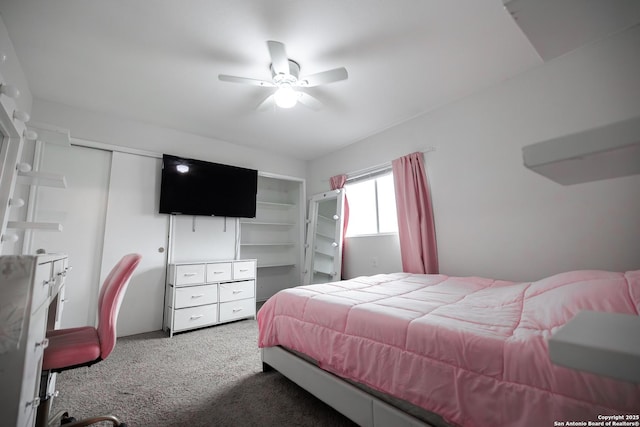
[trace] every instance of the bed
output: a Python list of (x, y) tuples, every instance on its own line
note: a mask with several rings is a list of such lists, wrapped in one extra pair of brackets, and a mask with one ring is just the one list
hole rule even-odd
[(266, 368), (273, 367), (361, 425), (383, 426), (388, 425), (518, 426), (553, 426), (556, 421), (599, 421), (598, 415), (640, 414), (640, 385), (553, 365), (549, 360), (547, 341), (552, 334), (581, 310), (617, 312), (638, 315), (640, 304), (640, 271), (622, 273), (593, 270), (584, 270), (559, 274), (534, 282), (520, 283), (476, 277), (456, 277), (399, 273), (361, 277), (350, 280), (291, 288), (281, 291), (268, 300), (258, 312), (259, 342)]

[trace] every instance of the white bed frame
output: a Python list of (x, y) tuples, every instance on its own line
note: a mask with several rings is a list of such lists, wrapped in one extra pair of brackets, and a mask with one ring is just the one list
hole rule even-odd
[(394, 407), (340, 378), (321, 369), (309, 362), (280, 347), (268, 347), (261, 350), (263, 364), (269, 365), (262, 368), (266, 371), (269, 367), (278, 371), (286, 377), (359, 425), (365, 427), (430, 427), (430, 425)]

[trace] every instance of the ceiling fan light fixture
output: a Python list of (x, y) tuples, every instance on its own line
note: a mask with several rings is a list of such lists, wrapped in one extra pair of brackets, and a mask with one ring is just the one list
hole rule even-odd
[(299, 93), (293, 89), (290, 85), (286, 85), (278, 88), (274, 95), (275, 102), (278, 107), (287, 109), (295, 106), (298, 100)]

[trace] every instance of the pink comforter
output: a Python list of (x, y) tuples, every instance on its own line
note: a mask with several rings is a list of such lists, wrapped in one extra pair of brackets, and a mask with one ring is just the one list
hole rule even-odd
[(548, 356), (547, 338), (582, 309), (637, 314), (640, 306), (640, 271), (621, 273), (598, 271), (576, 271), (556, 275), (533, 283), (516, 283), (473, 277), (468, 278), (400, 273), (358, 278), (346, 281), (292, 288), (280, 292), (268, 300), (258, 313), (260, 347), (280, 345), (303, 353), (315, 359), (322, 368), (386, 393), (396, 396), (440, 415), (449, 423), (467, 426), (553, 426), (555, 421), (599, 421), (598, 416), (640, 412), (640, 385), (552, 365)]

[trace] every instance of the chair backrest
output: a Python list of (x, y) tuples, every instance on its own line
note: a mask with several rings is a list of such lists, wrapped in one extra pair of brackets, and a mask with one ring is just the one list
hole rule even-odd
[(100, 342), (101, 352), (100, 357), (104, 360), (111, 352), (115, 346), (117, 334), (116, 328), (118, 313), (125, 293), (132, 274), (138, 265), (142, 257), (138, 254), (133, 253), (124, 256), (113, 268), (105, 280), (100, 291), (98, 306), (98, 325), (97, 329)]

